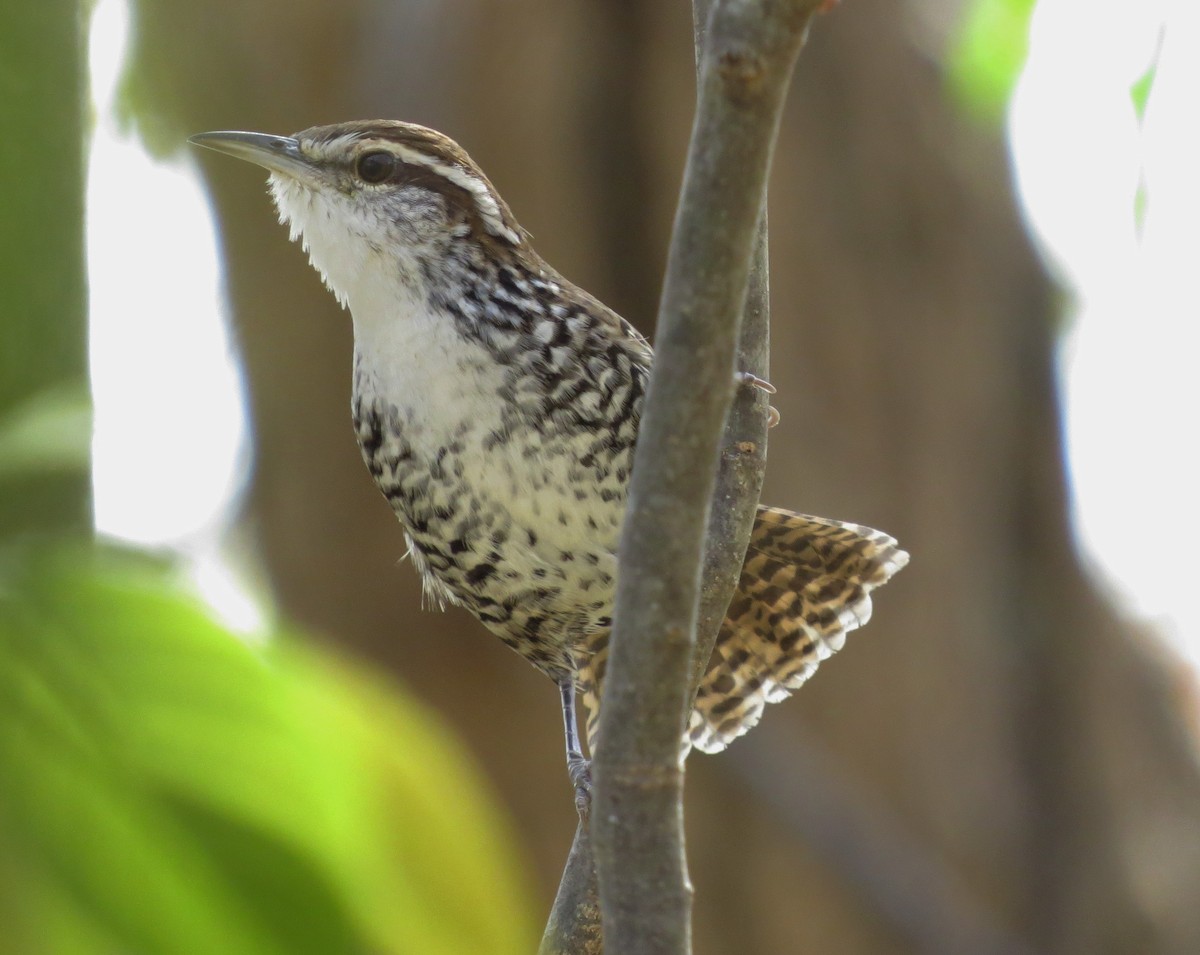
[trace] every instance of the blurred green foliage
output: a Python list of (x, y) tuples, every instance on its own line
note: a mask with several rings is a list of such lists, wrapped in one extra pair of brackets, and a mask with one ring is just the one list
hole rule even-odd
[(0, 797), (0, 951), (33, 955), (116, 950), (143, 953), (447, 953), (528, 951), (533, 943), (531, 910), (513, 847), (482, 794), (481, 781), (428, 714), (334, 657), (282, 636), (257, 649), (234, 638), (189, 600), (173, 592), (169, 574), (142, 558), (81, 545), (25, 545), (0, 552)]
[(1013, 88), (1024, 64), (1028, 47), (1029, 25), (1037, 0), (973, 0), (967, 4), (951, 45), (947, 60), (950, 88), (969, 114), (989, 123), (999, 123), (1004, 114)]
[(533, 912), (516, 848), (482, 781), (447, 733), (401, 693), (293, 634), (278, 634), (253, 647), (222, 627), (179, 587), (168, 563), (95, 544), (91, 536), (83, 197), (86, 130), (80, 7), (69, 0), (0, 4), (0, 185), (6, 200), (0, 223), (0, 630), (0, 955), (383, 955), (530, 951), (536, 938)]
[(1157, 61), (1149, 66), (1146, 71), (1130, 86), (1130, 96), (1139, 120), (1144, 119), (1146, 109), (1153, 86), (1157, 68)]
[[(1144, 122), (1147, 108), (1157, 74), (1158, 64), (1161, 53), (1162, 36), (1160, 32), (1159, 43), (1152, 59), (1144, 73), (1130, 85), (1130, 97), (1139, 122)], [(1134, 219), (1139, 235), (1144, 224), (1148, 202), (1144, 167), (1139, 176), (1139, 180), (1134, 199)]]
[(86, 474), (90, 473), (91, 403), (86, 390), (76, 384), (42, 389), (16, 407), (0, 413), (0, 480), (39, 477), (58, 472)]
[[(91, 522), (87, 459), (66, 462), (52, 429), (37, 437), (37, 414), (69, 393), (86, 396), (87, 354), (84, 232), (84, 77), (79, 7), (70, 0), (50, 0), (44, 3), (0, 3), (0, 226), (0, 475), (0, 535), (52, 529), (86, 532)], [(33, 480), (27, 467), (31, 453), (45, 464)]]

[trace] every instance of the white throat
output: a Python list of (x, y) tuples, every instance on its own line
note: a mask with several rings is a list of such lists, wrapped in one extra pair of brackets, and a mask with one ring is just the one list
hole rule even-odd
[(349, 206), (274, 174), (270, 186), (282, 221), (289, 226), (291, 239), (300, 241), (311, 261), (340, 303), (351, 311), (356, 355), (355, 393), (359, 398), (393, 408), (414, 439), (432, 452), (456, 439), (466, 416), (473, 427), (500, 428), (500, 409), (495, 401), (472, 402), (473, 407), (464, 410), (463, 395), (494, 395), (502, 385), (503, 370), (478, 342), (461, 337), (453, 317), (432, 306), (420, 265), (420, 253), (434, 254), (432, 249), (414, 248), (411, 242), (379, 240), (390, 235), (388, 225), (372, 215), (369, 206)]

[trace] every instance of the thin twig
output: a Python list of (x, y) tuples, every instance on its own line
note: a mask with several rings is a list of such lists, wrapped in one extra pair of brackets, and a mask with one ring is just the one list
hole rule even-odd
[[(708, 666), (715, 640), (740, 576), (765, 473), (767, 440), (766, 396), (757, 389), (743, 388), (736, 390), (724, 427), (716, 483), (708, 518), (702, 585), (693, 658), (692, 691), (693, 696)], [(767, 380), (769, 369), (769, 284), (766, 185), (740, 325), (736, 368)], [(694, 47), (699, 80), (714, 0), (693, 0)]]
[(713, 11), (702, 69), (697, 113), (659, 314), (656, 358), (642, 419), (619, 558), (620, 571), (594, 774), (592, 825), (606, 946), (619, 955), (690, 952), (690, 898), (683, 847), (680, 739), (690, 705), (701, 567), (721, 434), (733, 396), (738, 323), (745, 300), (751, 256), (761, 216), (767, 171), (787, 86), (809, 22), (821, 3), (814, 0), (777, 3), (724, 0)]
[[(713, 645), (739, 579), (765, 475), (769, 403), (766, 394), (758, 388), (743, 387), (736, 390), (723, 433), (715, 488), (709, 511), (691, 687), (692, 697), (709, 664)], [(768, 373), (769, 335), (769, 291), (766, 208), (760, 218), (737, 348), (737, 369), (765, 379)]]
[(570, 852), (539, 950), (537, 955), (602, 955), (603, 942), (597, 883), (587, 824), (581, 820)]

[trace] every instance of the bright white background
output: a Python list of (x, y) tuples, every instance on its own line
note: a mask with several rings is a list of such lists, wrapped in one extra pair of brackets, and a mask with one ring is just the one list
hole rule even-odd
[[(1194, 666), (1200, 666), (1200, 605), (1189, 596), (1197, 573), (1196, 541), (1200, 540), (1200, 284), (1200, 6), (1193, 0), (1040, 0), (1032, 27), (1030, 53), (1010, 114), (1010, 133), (1020, 194), (1035, 235), (1062, 284), (1073, 294), (1062, 351), (1063, 382), (1077, 531), (1084, 556), (1131, 613), (1153, 620)], [(1159, 63), (1146, 114), (1139, 124), (1129, 90), (1156, 57)], [(1146, 188), (1146, 207), (1140, 230), (1133, 215), (1139, 182)]]
[[(1071, 301), (1063, 346), (1064, 390), (1077, 529), (1083, 552), (1099, 578), (1130, 614), (1151, 619), (1194, 665), (1200, 666), (1200, 608), (1188, 597), (1196, 575), (1196, 542), (1200, 540), (1200, 467), (1198, 459), (1200, 268), (1200, 6), (1193, 0), (1040, 0), (1033, 24), (1029, 59), (1010, 112), (1010, 134), (1017, 180), (1032, 230)], [(262, 612), (221, 558), (219, 544), (249, 466), (240, 377), (222, 312), (219, 270), (211, 216), (188, 156), (173, 165), (156, 164), (116, 130), (111, 101), (129, 22), (123, 0), (99, 0), (94, 17), (91, 46), (93, 94), (99, 119), (91, 158), (88, 237), (91, 290), (96, 520), (103, 534), (181, 552), (198, 587), (231, 624), (246, 631), (258, 628)], [(1148, 110), (1139, 122), (1128, 90), (1158, 56), (1158, 70)], [(1148, 200), (1140, 229), (1133, 214), (1140, 183)]]

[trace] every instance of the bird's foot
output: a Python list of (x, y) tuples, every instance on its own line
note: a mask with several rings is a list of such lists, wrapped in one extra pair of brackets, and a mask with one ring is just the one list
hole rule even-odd
[(777, 391), (776, 387), (767, 380), (746, 371), (740, 371), (735, 373), (735, 379), (739, 384), (750, 386), (767, 394), (775, 394)]
[(586, 820), (590, 811), (592, 779), (591, 781), (590, 760), (577, 753), (573, 753), (568, 756), (568, 770), (570, 778), (575, 790), (575, 804), (581, 819)]
[[(770, 395), (775, 394), (778, 389), (768, 381), (747, 371), (740, 371), (735, 373), (735, 379), (738, 384), (751, 387)], [(780, 422), (780, 413), (774, 406), (768, 405), (768, 418), (767, 425), (768, 429), (775, 427)]]

